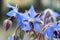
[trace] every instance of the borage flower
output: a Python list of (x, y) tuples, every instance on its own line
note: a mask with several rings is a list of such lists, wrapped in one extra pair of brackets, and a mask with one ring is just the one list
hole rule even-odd
[[(13, 16), (17, 18), (17, 26), (20, 25), (21, 26), (21, 30), (30, 30), (31, 28), (30, 26), (29, 28), (29, 23), (28, 22), (26, 23), (23, 22), (24, 19), (28, 19), (27, 18), (28, 17), (25, 12), (24, 14), (20, 13), (19, 13), (17, 9), (19, 8), (15, 7), (14, 7), (8, 4), (8, 8), (9, 7), (14, 9), (7, 13), (7, 15), (11, 17)], [(26, 17), (26, 18), (25, 18), (25, 17)]]
[(39, 24), (43, 24), (43, 23), (37, 15), (37, 14), (34, 9), (33, 5), (31, 5), (31, 6), (28, 12), (27, 11), (28, 19), (25, 19), (24, 22), (28, 22), (32, 25), (29, 25), (36, 30), (38, 32), (40, 32), (41, 25)]

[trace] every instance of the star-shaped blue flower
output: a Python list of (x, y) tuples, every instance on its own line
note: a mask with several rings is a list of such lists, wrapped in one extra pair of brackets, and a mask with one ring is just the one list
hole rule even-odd
[[(19, 8), (10, 5), (10, 4), (7, 4), (7, 7), (12, 8), (13, 10), (10, 11), (10, 12), (7, 13), (8, 16), (12, 17), (12, 16), (15, 16), (17, 18), (17, 25), (20, 25), (22, 30), (31, 30), (31, 27), (29, 25), (28, 21), (27, 23), (25, 23), (23, 21), (25, 17), (25, 19), (28, 19), (26, 18), (27, 17), (26, 13), (23, 14), (18, 12), (18, 10), (17, 10)], [(26, 17), (25, 16), (26, 16)]]
[(33, 5), (31, 5), (31, 6), (28, 12), (27, 11), (28, 15), (27, 13), (28, 17), (29, 18), (24, 20), (28, 20), (25, 22), (30, 22), (28, 23), (32, 22), (34, 26), (34, 29), (38, 32), (40, 32), (40, 26), (42, 25), (38, 24), (42, 22), (41, 21), (39, 17), (34, 17), (37, 15), (34, 9)]

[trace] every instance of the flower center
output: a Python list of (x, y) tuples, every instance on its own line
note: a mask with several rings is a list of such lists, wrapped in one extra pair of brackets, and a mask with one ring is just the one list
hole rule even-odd
[(33, 22), (33, 19), (31, 18), (28, 20), (31, 22)]

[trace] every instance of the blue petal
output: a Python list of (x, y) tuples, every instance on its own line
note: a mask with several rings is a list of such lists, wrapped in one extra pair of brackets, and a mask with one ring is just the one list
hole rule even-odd
[(29, 20), (30, 17), (29, 17), (27, 12), (26, 11), (23, 15), (24, 19)]
[(44, 32), (45, 37), (47, 33), (48, 38), (50, 39), (52, 37), (53, 33), (53, 27), (51, 26), (49, 26)]
[(9, 8), (15, 9), (13, 8), (16, 8), (8, 3), (6, 3), (6, 6)]
[(34, 29), (38, 32), (40, 33), (40, 25), (37, 23), (34, 24)]
[(34, 9), (34, 8), (32, 4), (28, 12), (30, 15), (30, 17), (34, 17), (36, 14), (36, 13)]
[(23, 16), (18, 13), (16, 13), (17, 23), (17, 25), (23, 25), (22, 20), (23, 20)]
[(53, 24), (53, 28), (57, 27), (57, 22), (54, 22)]
[(8, 3), (7, 2), (7, 7), (10, 8), (11, 8), (16, 11), (18, 11), (18, 8), (13, 6)]
[(59, 15), (60, 17), (59, 13), (55, 12), (53, 12), (52, 16), (56, 17), (56, 19)]
[(39, 21), (41, 21), (40, 18), (33, 18), (34, 20), (34, 22)]
[(8, 40), (14, 40), (14, 38), (12, 37), (8, 37)]
[(17, 12), (18, 14), (19, 12), (18, 13), (18, 8), (15, 8), (6, 14), (9, 16), (15, 16)]
[(15, 16), (16, 12), (13, 10), (12, 10), (6, 14), (9, 16)]
[(56, 30), (60, 30), (60, 22), (57, 26), (56, 28), (55, 26)]
[(49, 39), (52, 37), (54, 29), (55, 28), (57, 27), (57, 22), (54, 22), (54, 24), (50, 26), (44, 31), (44, 35), (48, 34), (47, 35)]
[(57, 29), (55, 30), (60, 30), (60, 26), (55, 28)]

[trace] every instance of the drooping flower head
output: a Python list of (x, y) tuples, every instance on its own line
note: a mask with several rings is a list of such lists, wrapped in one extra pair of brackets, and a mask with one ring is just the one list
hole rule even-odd
[(50, 19), (48, 18), (52, 16), (56, 18), (60, 15), (59, 14), (51, 9), (47, 8), (49, 9), (45, 9), (43, 12), (42, 18), (44, 22), (45, 25), (47, 21), (50, 21), (47, 19)]
[(46, 12), (49, 12), (51, 16), (53, 16), (57, 18), (59, 15), (59, 14), (51, 9), (46, 9), (45, 11), (44, 9), (44, 14), (49, 14)]

